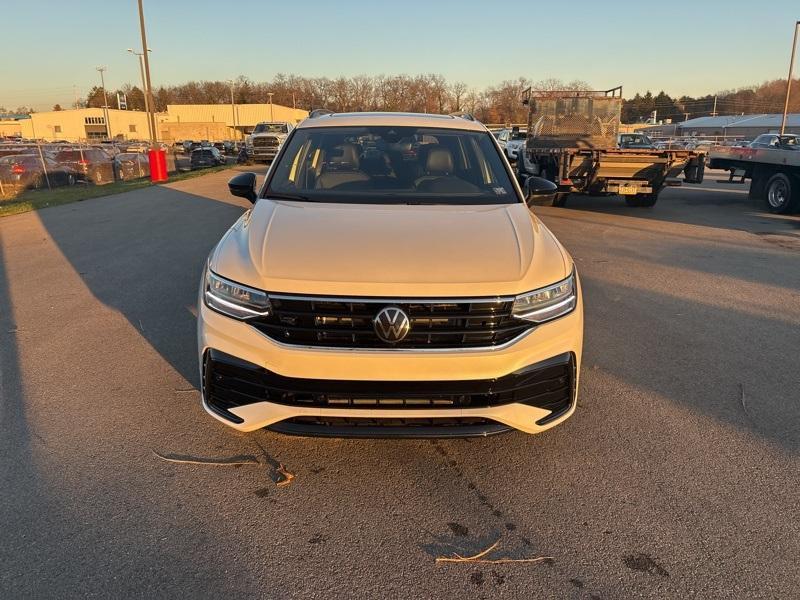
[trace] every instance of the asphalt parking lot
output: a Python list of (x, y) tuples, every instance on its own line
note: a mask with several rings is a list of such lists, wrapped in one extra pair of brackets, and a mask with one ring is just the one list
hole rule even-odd
[[(0, 219), (0, 598), (59, 597), (214, 597), (757, 598), (798, 597), (800, 567), (800, 216), (772, 216), (747, 199), (746, 188), (728, 188), (709, 177), (701, 187), (666, 189), (655, 209), (627, 209), (619, 198), (586, 198), (535, 210), (572, 253), (578, 265), (585, 295), (586, 335), (578, 412), (563, 425), (538, 436), (513, 433), (486, 439), (426, 441), (297, 439), (265, 431), (241, 435), (208, 418), (199, 404), (194, 308), (200, 273), (209, 250), (247, 205), (227, 195), (228, 171), (186, 181)], [(496, 556), (550, 560), (498, 564), (435, 564), (436, 556), (476, 554), (499, 539)], [(236, 467), (170, 463), (155, 457), (154, 452), (191, 457), (256, 459), (260, 464)], [(275, 486), (280, 464), (297, 477), (286, 487)]]

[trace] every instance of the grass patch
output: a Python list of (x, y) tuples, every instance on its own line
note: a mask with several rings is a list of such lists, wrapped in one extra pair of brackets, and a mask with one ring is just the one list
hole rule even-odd
[[(0, 217), (12, 215), (99, 197), (114, 195), (159, 184), (152, 184), (148, 178), (129, 181), (119, 181), (109, 184), (100, 186), (80, 184), (68, 187), (58, 187), (51, 190), (26, 190), (19, 195), (8, 199), (0, 198)], [(168, 183), (194, 178), (228, 169), (232, 165), (224, 165), (215, 167), (171, 174)]]

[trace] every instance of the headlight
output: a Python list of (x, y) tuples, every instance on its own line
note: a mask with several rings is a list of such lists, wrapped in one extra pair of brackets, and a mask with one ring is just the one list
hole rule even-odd
[(512, 313), (514, 317), (538, 323), (542, 323), (566, 315), (575, 308), (577, 301), (577, 292), (575, 284), (575, 274), (574, 269), (569, 277), (553, 285), (525, 294), (515, 297)]
[(253, 317), (268, 315), (270, 310), (270, 302), (266, 293), (228, 280), (217, 275), (207, 268), (206, 272), (204, 296), (206, 305), (213, 310), (234, 318), (242, 320)]

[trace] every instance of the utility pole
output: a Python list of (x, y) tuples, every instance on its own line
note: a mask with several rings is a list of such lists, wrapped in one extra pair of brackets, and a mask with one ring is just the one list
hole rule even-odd
[(716, 106), (717, 108), (717, 95), (715, 95), (714, 98), (714, 100), (712, 112), (712, 117), (716, 117), (717, 115)]
[[(147, 123), (149, 138), (153, 138), (150, 120), (150, 113), (148, 97), (145, 76), (143, 56), (144, 53), (137, 53), (132, 48), (128, 48), (127, 51), (132, 54), (138, 57), (138, 60), (140, 68), (140, 72), (142, 83), (142, 90), (144, 99), (145, 111), (147, 115)], [(153, 51), (148, 48), (148, 53)]]
[(142, 46), (142, 56), (144, 65), (145, 87), (145, 93), (148, 105), (147, 111), (150, 128), (150, 136), (151, 148), (155, 149), (157, 138), (157, 132), (154, 112), (155, 110), (155, 105), (152, 93), (150, 71), (149, 67), (148, 48), (146, 37), (146, 33), (143, 6), (143, 0), (138, 0), (138, 6)]
[(103, 91), (104, 105), (103, 107), (104, 111), (104, 117), (106, 132), (106, 139), (109, 140), (111, 139), (107, 95), (105, 86), (104, 81), (104, 73), (108, 68), (104, 66), (99, 66), (95, 69), (100, 73), (101, 79), (101, 83)]
[(270, 121), (274, 122), (273, 102), (272, 98), (273, 98), (274, 93), (270, 92), (268, 94), (269, 98), (270, 110)]
[(230, 91), (232, 114), (232, 120), (234, 132), (234, 139), (237, 137), (236, 134), (237, 129), (236, 125), (236, 111), (234, 97), (234, 87), (235, 83), (234, 80), (227, 80), (230, 85)]
[(295, 93), (293, 90), (292, 95), (293, 109), (296, 109), (296, 100)]
[(800, 20), (795, 23), (792, 47), (789, 70), (787, 81), (786, 94), (780, 134), (783, 135), (785, 131), (791, 89), (792, 77), (794, 67), (795, 53), (797, 44), (798, 32), (800, 29)]

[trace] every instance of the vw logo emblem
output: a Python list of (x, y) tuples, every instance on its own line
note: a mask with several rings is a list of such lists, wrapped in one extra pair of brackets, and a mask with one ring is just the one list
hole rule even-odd
[(382, 308), (375, 317), (373, 323), (376, 334), (382, 341), (389, 343), (396, 343), (404, 339), (410, 331), (410, 321), (408, 315), (400, 308), (392, 306)]

